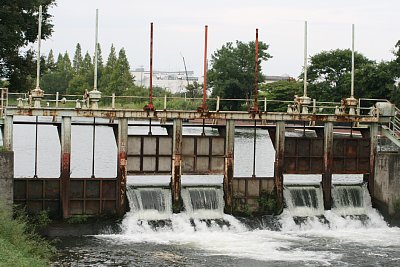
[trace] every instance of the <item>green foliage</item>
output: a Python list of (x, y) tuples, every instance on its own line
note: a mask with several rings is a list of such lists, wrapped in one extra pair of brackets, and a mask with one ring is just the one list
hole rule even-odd
[(276, 212), (276, 203), (277, 205), (276, 199), (276, 195), (274, 190), (270, 192), (265, 191), (263, 190), (260, 195), (258, 200), (258, 204), (259, 206), (258, 211), (262, 214), (275, 214)]
[(186, 96), (192, 98), (199, 98), (203, 96), (203, 84), (201, 84), (196, 81), (195, 80), (192, 84), (188, 84), (186, 87)]
[[(59, 54), (57, 61), (53, 70), (50, 70), (41, 77), (41, 88), (47, 93), (54, 93), (58, 92), (62, 94), (66, 94), (69, 83), (73, 77), (73, 71), (71, 63), (69, 56), (67, 52), (65, 52), (64, 55)], [(47, 60), (47, 66), (49, 63), (49, 57)]]
[(73, 216), (72, 216), (67, 219), (67, 223), (72, 224), (83, 224), (87, 222), (88, 222), (88, 220), (92, 217), (88, 215), (75, 215)]
[[(302, 95), (303, 89), (303, 83), (296, 81), (293, 80), (289, 81), (279, 81), (267, 84), (260, 84), (260, 99), (265, 97), (269, 100), (289, 101), (293, 101), (295, 95)], [(272, 102), (268, 102), (267, 107), (267, 111), (284, 112), (287, 110), (287, 104), (285, 103)]]
[(77, 43), (73, 59), (72, 66), (73, 69), (75, 73), (80, 73), (83, 68), (83, 60), (81, 47), (79, 43)]
[(55, 251), (53, 247), (45, 240), (37, 235), (32, 229), (26, 215), (17, 215), (13, 220), (11, 213), (4, 206), (4, 204), (0, 203), (0, 266), (36, 266), (40, 267), (49, 265), (51, 256)]
[[(308, 94), (311, 98), (315, 98), (319, 101), (339, 101), (343, 98), (350, 96), (350, 85), (348, 82), (348, 76), (351, 72), (351, 50), (347, 49), (335, 49), (337, 50), (323, 51), (311, 57), (307, 78), (309, 84), (308, 89)], [(355, 51), (355, 69), (359, 70), (367, 65), (376, 64), (363, 55)], [(304, 76), (301, 74), (300, 79)]]
[(233, 215), (238, 216), (250, 217), (253, 215), (250, 207), (246, 202), (245, 204), (245, 200), (238, 197), (237, 193), (234, 193), (233, 198)]
[(107, 85), (103, 84), (103, 91), (109, 94), (114, 93), (117, 95), (122, 95), (124, 91), (128, 90), (128, 89), (133, 87), (133, 77), (130, 71), (130, 67), (126, 55), (125, 51), (123, 48), (119, 51), (118, 58), (115, 62), (115, 65), (112, 61), (113, 66), (111, 70), (111, 65), (105, 68), (105, 75), (109, 75), (109, 82)]
[(38, 13), (39, 5), (43, 5), (42, 39), (46, 39), (51, 35), (53, 26), (51, 23), (51, 16), (48, 12), (49, 8), (55, 4), (55, 0), (27, 0), (23, 1), (2, 1), (0, 15), (1, 26), (0, 29), (0, 78), (5, 78), (9, 80), (9, 91), (26, 91), (32, 89), (34, 78), (31, 76), (35, 74), (35, 67), (34, 52), (31, 50), (26, 51), (26, 47), (36, 41), (38, 28)]
[[(351, 79), (351, 51), (348, 49), (345, 50), (337, 49), (336, 50), (324, 51), (311, 57), (311, 63), (308, 72), (308, 80), (309, 84), (308, 88), (309, 96), (315, 98), (319, 101), (333, 101), (338, 102), (343, 98), (350, 97)], [(355, 52), (355, 97), (372, 98), (380, 99), (385, 98), (390, 100), (397, 104), (400, 104), (400, 97), (399, 88), (395, 84), (396, 79), (400, 76), (400, 68), (399, 51), (400, 41), (396, 45), (397, 50), (393, 54), (397, 57), (394, 61), (375, 63), (359, 53)]]
[[(67, 52), (63, 55), (59, 54), (56, 64), (51, 51), (46, 61), (46, 72), (41, 78), (41, 88), (47, 93), (54, 93), (58, 92), (61, 94), (84, 95), (85, 90), (89, 91), (93, 88), (94, 82), (94, 60), (87, 51), (83, 58), (80, 44), (78, 42), (72, 63)], [(133, 77), (130, 72), (130, 67), (123, 47), (120, 51), (117, 58), (114, 46), (111, 47), (111, 51), (106, 66), (103, 66), (103, 62), (102, 58), (100, 45), (98, 45), (98, 89), (105, 95), (111, 96), (113, 92), (117, 95), (124, 95), (128, 91), (143, 91), (134, 86), (133, 81)]]
[(397, 217), (400, 217), (400, 198), (394, 201), (393, 200), (393, 205), (394, 213), (396, 214), (393, 214)]
[(50, 224), (51, 222), (51, 220), (49, 216), (49, 212), (46, 210), (42, 210), (37, 214), (29, 217), (29, 222), (32, 227), (34, 227), (34, 230), (38, 230), (43, 228)]
[[(230, 42), (224, 45), (212, 55), (211, 68), (208, 72), (208, 85), (213, 89), (212, 94), (213, 97), (219, 96), (226, 99), (244, 99), (251, 98), (253, 90), (255, 86), (255, 42), (244, 43), (240, 41), (236, 41), (235, 45)], [(269, 47), (264, 43), (259, 41), (259, 72), (258, 81), (261, 82), (265, 79), (261, 72), (261, 62), (271, 57), (266, 51)], [(228, 101), (230, 102), (221, 103), (221, 109), (236, 110), (242, 108), (242, 103), (238, 101)]]

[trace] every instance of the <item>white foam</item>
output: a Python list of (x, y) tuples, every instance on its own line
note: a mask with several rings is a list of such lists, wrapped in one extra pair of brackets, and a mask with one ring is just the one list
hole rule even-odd
[(118, 243), (144, 243), (149, 242), (157, 244), (175, 245), (179, 245), (204, 251), (205, 255), (223, 255), (265, 261), (309, 261), (310, 259), (321, 264), (327, 264), (332, 260), (340, 258), (341, 255), (330, 252), (324, 252), (308, 251), (298, 248), (291, 250), (292, 243), (305, 242), (305, 238), (296, 236), (288, 235), (283, 232), (279, 232), (266, 230), (256, 230), (250, 231), (234, 217), (228, 215), (224, 215), (224, 220), (228, 222), (229, 226), (219, 226), (216, 222), (212, 222), (209, 226), (205, 221), (194, 220), (195, 227), (191, 225), (189, 216), (185, 214), (174, 214), (171, 219), (171, 227), (159, 228), (156, 230), (147, 225), (130, 225), (123, 234), (117, 235), (107, 235), (97, 236), (100, 238), (105, 238)]

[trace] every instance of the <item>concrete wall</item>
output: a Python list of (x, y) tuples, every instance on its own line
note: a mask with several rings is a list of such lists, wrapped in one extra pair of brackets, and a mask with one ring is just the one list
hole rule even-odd
[(13, 203), (13, 189), (14, 167), (14, 152), (5, 151), (1, 151), (3, 152), (0, 152), (0, 201), (5, 203), (5, 204), (11, 208)]
[(373, 197), (374, 203), (383, 213), (390, 215), (394, 215), (393, 202), (400, 199), (400, 153), (378, 153), (376, 160), (375, 176)]

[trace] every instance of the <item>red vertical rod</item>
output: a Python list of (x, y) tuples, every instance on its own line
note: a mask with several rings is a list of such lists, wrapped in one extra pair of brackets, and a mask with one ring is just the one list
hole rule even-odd
[(152, 106), (152, 89), (153, 83), (152, 85), (153, 68), (153, 23), (151, 23), (151, 27), (150, 46), (150, 97), (150, 101), (149, 106)]
[(256, 33), (255, 48), (255, 83), (253, 95), (254, 95), (253, 111), (256, 112), (258, 112), (258, 56), (259, 50), (258, 45), (259, 47), (258, 36), (258, 29), (256, 29)]
[(208, 31), (208, 27), (206, 24), (205, 29), (205, 38), (204, 55), (204, 73), (203, 90), (203, 97), (202, 110), (205, 111), (207, 110), (206, 101), (206, 96), (207, 78), (207, 45)]

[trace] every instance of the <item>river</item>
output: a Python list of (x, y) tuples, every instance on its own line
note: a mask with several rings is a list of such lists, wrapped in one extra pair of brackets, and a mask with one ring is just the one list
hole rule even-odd
[[(324, 211), (322, 215), (304, 218), (300, 221), (287, 209), (279, 216), (247, 221), (227, 215), (223, 215), (223, 220), (192, 220), (184, 213), (172, 215), (165, 225), (149, 226), (146, 221), (138, 221), (134, 213), (128, 213), (124, 218), (117, 233), (106, 229), (102, 235), (62, 238), (57, 242), (58, 252), (54, 260), (54, 266), (400, 266), (400, 229), (396, 227), (389, 227), (377, 211), (366, 203), (364, 216), (342, 216), (336, 210)], [(56, 127), (40, 125), (38, 132), (38, 177), (59, 177), (60, 147)], [(34, 173), (34, 125), (14, 125), (15, 177), (32, 177)], [(72, 126), (72, 134), (71, 177), (91, 177), (92, 128), (84, 126)], [(95, 157), (96, 177), (116, 177), (116, 145), (111, 128), (97, 126), (96, 131), (96, 149)], [(252, 176), (253, 129), (237, 129), (235, 145), (235, 176)], [(266, 130), (257, 130), (256, 176), (273, 176), (274, 152)], [(285, 184), (295, 183), (316, 184), (321, 180), (321, 175), (285, 175)], [(222, 183), (222, 176), (201, 177), (197, 176), (183, 176), (183, 184), (197, 183)], [(164, 184), (169, 182), (169, 176), (152, 176), (150, 177), (128, 177), (129, 184), (152, 182)], [(335, 175), (332, 183), (357, 183), (362, 181), (362, 177), (355, 175)], [(129, 134), (147, 134), (148, 127), (130, 127)], [(184, 128), (184, 134), (197, 134), (201, 132), (201, 128)], [(153, 134), (167, 134), (161, 127), (153, 126)], [(207, 129), (206, 135), (218, 133), (214, 130)]]

